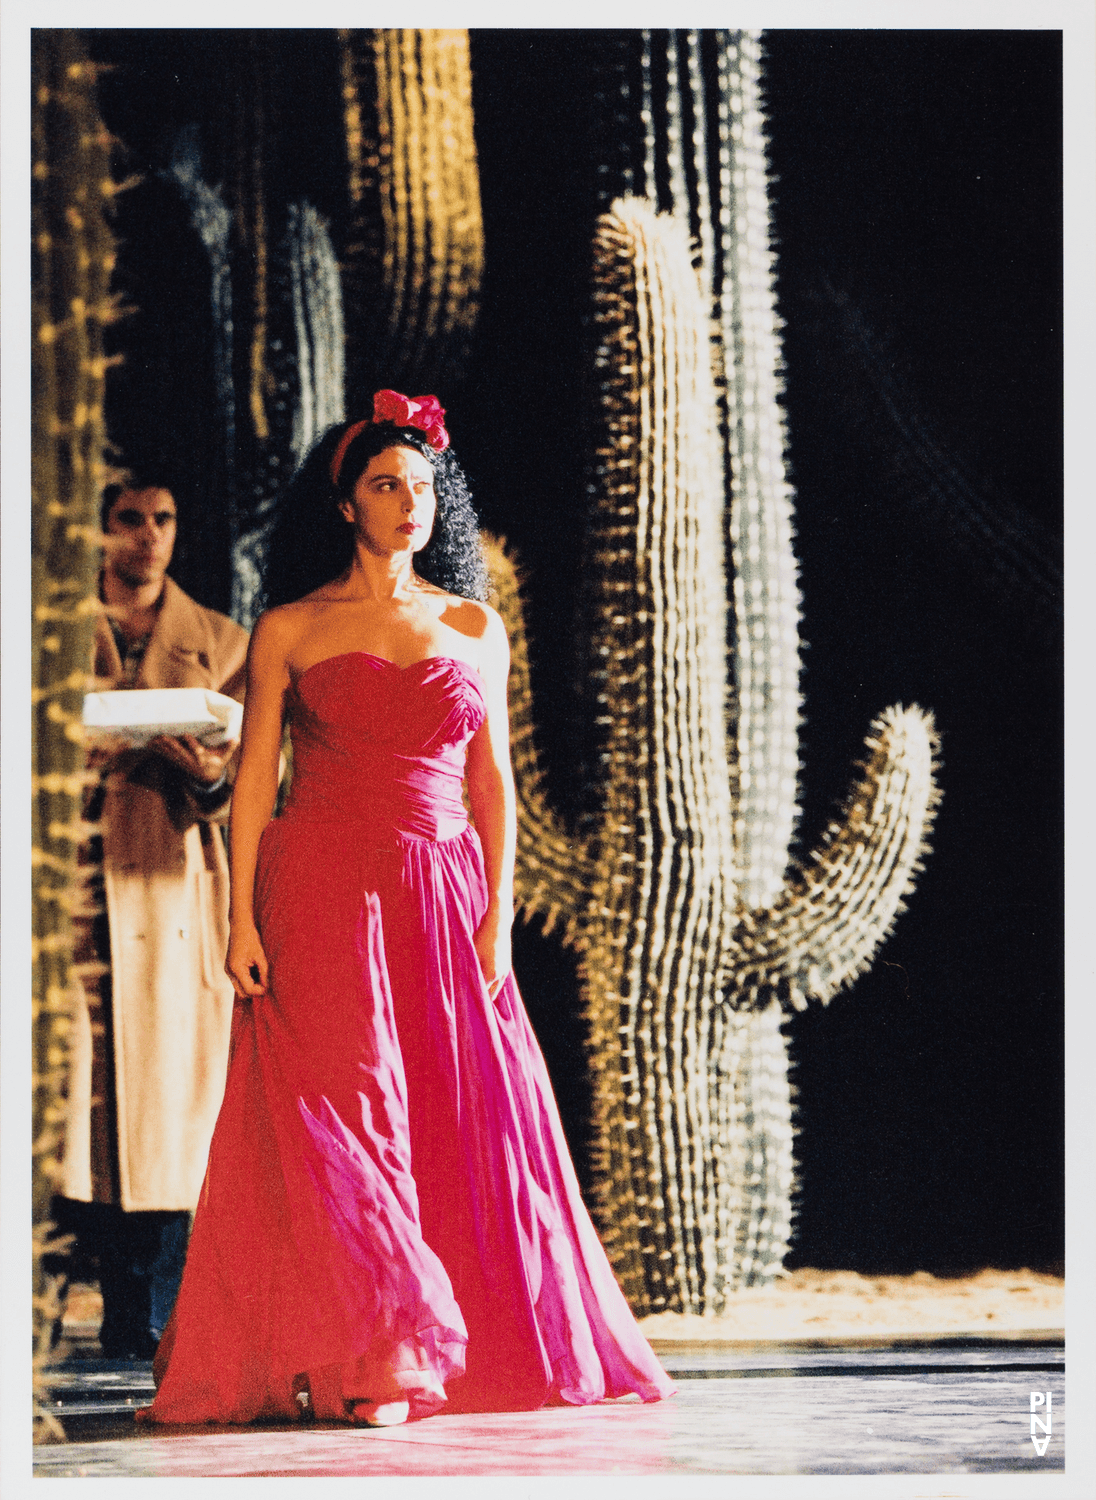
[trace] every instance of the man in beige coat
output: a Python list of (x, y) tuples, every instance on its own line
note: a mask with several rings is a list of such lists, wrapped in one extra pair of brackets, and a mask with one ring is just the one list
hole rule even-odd
[[(89, 914), (78, 927), (83, 959), (102, 962), (108, 972), (86, 986), (87, 1007), (77, 1018), (62, 1189), (54, 1208), (58, 1227), (77, 1236), (77, 1260), (66, 1269), (79, 1274), (81, 1252), (97, 1271), (105, 1303), (101, 1345), (113, 1357), (150, 1357), (178, 1290), (191, 1211), (198, 1199), (226, 1072), (234, 988), (222, 970), (227, 943), (228, 872), (219, 822), (227, 815), (235, 743), (211, 748), (186, 735), (152, 740), (146, 749), (90, 757), (101, 774), (86, 811), (102, 832), (87, 850), (93, 889)], [(105, 554), (100, 593), (108, 612), (97, 624), (93, 669), (101, 688), (205, 687), (242, 699), (247, 633), (227, 617), (192, 601), (166, 574), (175, 542), (176, 512), (171, 492), (157, 485), (108, 491), (104, 501)]]

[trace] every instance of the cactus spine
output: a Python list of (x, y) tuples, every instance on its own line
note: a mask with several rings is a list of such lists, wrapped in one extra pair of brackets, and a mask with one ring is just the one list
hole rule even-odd
[(473, 127), (468, 36), (465, 30), (381, 29), (339, 32), (351, 198), (357, 211), (344, 265), (351, 337), (350, 388), (371, 389), (380, 379), (416, 390), (461, 362), (476, 317), (483, 260), (483, 231)]
[[(117, 189), (110, 176), (109, 141), (94, 104), (94, 73), (75, 32), (59, 29), (33, 32), (33, 204), (32, 645), (34, 724), (33, 801), (33, 1210), (36, 1254), (44, 1247), (64, 1122), (72, 986), (80, 981), (73, 965), (72, 919), (79, 897), (76, 868), (84, 774), (80, 712), (98, 603), (98, 498), (105, 479), (103, 404), (105, 366), (102, 327), (116, 315), (108, 290), (115, 252), (104, 212)], [(36, 1269), (35, 1302), (36, 1365), (48, 1357), (50, 1329), (57, 1310), (52, 1292)], [(55, 1421), (39, 1408), (35, 1426), (39, 1436), (64, 1436)]]

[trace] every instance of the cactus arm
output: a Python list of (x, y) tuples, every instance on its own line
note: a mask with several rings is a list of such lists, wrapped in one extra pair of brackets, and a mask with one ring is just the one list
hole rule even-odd
[(772, 997), (804, 1010), (809, 998), (825, 1002), (862, 973), (891, 929), (921, 865), (939, 796), (933, 777), (937, 744), (932, 717), (915, 706), (905, 709), (888, 708), (874, 723), (866, 742), (869, 755), (847, 800), (844, 819), (832, 822), (815, 852), (792, 873), (779, 900), (769, 912), (744, 913), (736, 936), (742, 952), (734, 977), (733, 1001), (754, 1006)]
[(509, 712), (512, 756), (517, 794), (518, 840), (515, 880), (515, 902), (525, 919), (541, 918), (545, 933), (558, 927), (564, 942), (581, 949), (582, 919), (590, 899), (594, 866), (583, 842), (569, 836), (547, 800), (534, 738), (533, 707), (527, 640), (516, 565), (501, 541), (484, 534), (483, 545), (496, 602), (510, 640)]

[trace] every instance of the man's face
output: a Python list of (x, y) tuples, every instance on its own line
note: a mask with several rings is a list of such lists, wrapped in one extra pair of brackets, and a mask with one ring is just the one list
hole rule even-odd
[(127, 586), (136, 587), (162, 582), (171, 559), (176, 537), (176, 507), (171, 493), (162, 487), (123, 491), (114, 502), (107, 518), (106, 533), (117, 540), (105, 550), (105, 567)]

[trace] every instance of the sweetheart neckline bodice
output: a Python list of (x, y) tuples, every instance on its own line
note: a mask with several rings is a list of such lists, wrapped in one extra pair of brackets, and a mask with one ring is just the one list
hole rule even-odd
[(297, 819), (363, 821), (411, 837), (440, 840), (457, 834), (468, 824), (461, 791), (468, 743), (487, 715), (484, 684), (478, 669), (463, 659), (440, 653), (403, 666), (367, 650), (334, 653), (301, 672), (293, 686), (288, 706), (295, 770), (284, 814)]
[(334, 654), (310, 665), (298, 674), (292, 684), (297, 690), (305, 678), (323, 666), (350, 658), (361, 657), (391, 668), (401, 674), (406, 674), (421, 666), (436, 662), (443, 662), (462, 668), (482, 683), (482, 674), (479, 669), (464, 659), (444, 652), (424, 657), (403, 666), (376, 653), (362, 650), (352, 650)]

